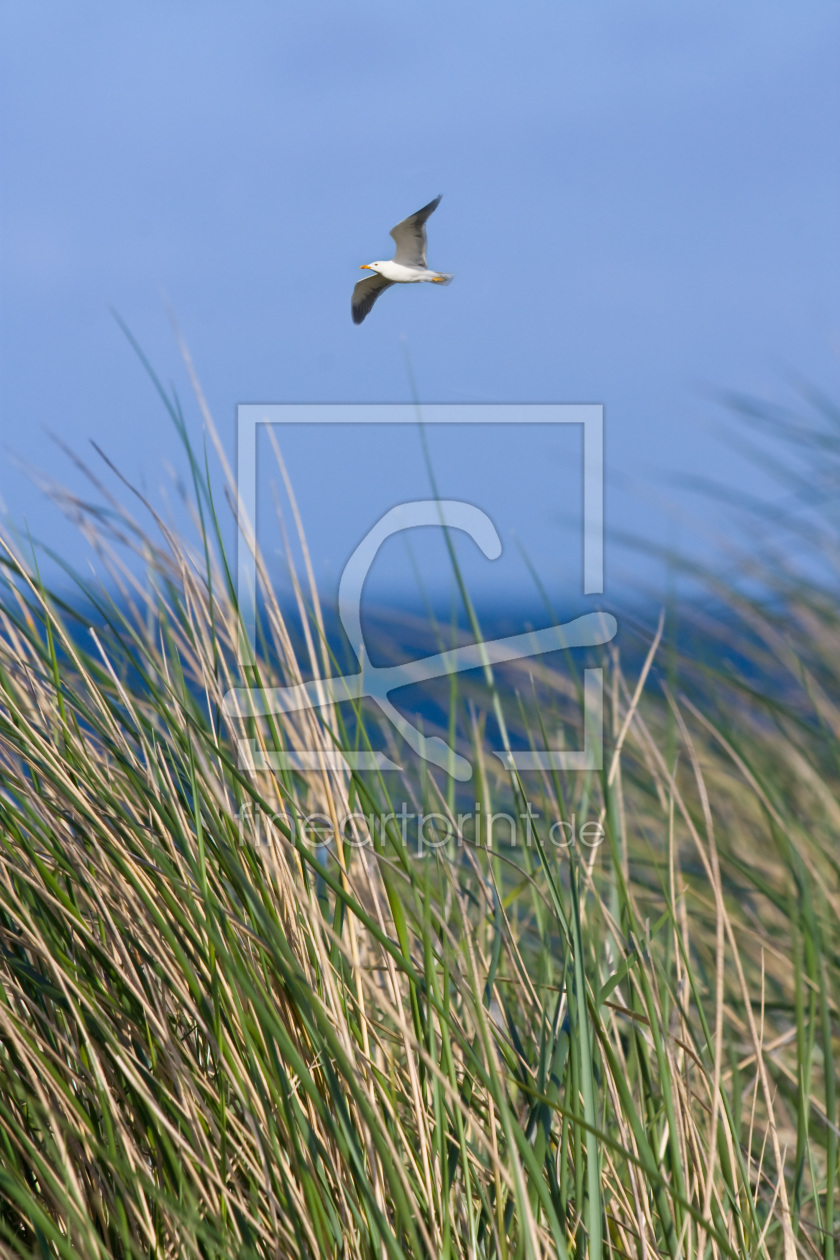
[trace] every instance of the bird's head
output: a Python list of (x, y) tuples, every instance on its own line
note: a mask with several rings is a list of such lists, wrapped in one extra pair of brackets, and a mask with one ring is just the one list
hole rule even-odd
[(376, 272), (380, 272), (381, 268), (383, 264), (380, 262), (374, 262), (370, 264), (362, 264), (360, 269), (365, 269), (370, 270)]

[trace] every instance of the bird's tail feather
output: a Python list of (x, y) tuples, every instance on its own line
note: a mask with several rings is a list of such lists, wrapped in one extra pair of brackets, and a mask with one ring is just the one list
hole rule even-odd
[(451, 282), (455, 275), (448, 273), (436, 273), (433, 282), (447, 285)]

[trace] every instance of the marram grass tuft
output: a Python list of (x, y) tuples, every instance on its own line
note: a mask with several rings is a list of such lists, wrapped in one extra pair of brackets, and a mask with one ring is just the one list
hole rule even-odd
[[(680, 659), (669, 629), (652, 632), (626, 673), (617, 651), (605, 655), (608, 739), (603, 771), (513, 780), (483, 746), (483, 713), (452, 689), (452, 719), (470, 716), (473, 818), (455, 834), (461, 802), (438, 771), (393, 778), (241, 769), (236, 740), (246, 735), (258, 748), (331, 750), (348, 717), (339, 710), (230, 723), (221, 707), (234, 685), (285, 685), (334, 671), (314, 591), (300, 589), (305, 660), (266, 581), (258, 662), (244, 677), (236, 666), (239, 618), (209, 482), (192, 459), (200, 546), (189, 546), (152, 516), (147, 531), (114, 499), (107, 511), (66, 500), (110, 571), (110, 583), (76, 603), (47, 590), (34, 567), (8, 543), (0, 618), (0, 1252), (43, 1257), (660, 1257), (833, 1257), (838, 1222), (836, 1076), (840, 947), (840, 616), (824, 585), (779, 580), (772, 616), (761, 601), (718, 589), (727, 639), (743, 666), (710, 670)], [(523, 673), (518, 711), (535, 744), (580, 708), (568, 668), (541, 672), (539, 706)], [(603, 843), (565, 843), (569, 830), (551, 825), (573, 817), (597, 823)], [(438, 830), (407, 842), (401, 817), (435, 813)], [(386, 738), (361, 711), (346, 728), (360, 741)], [(496, 812), (515, 820), (497, 836), (474, 822)], [(319, 843), (299, 823), (321, 815)]]

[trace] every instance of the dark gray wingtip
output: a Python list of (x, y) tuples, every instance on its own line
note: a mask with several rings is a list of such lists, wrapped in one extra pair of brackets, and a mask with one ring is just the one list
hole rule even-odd
[(380, 275), (376, 274), (358, 282), (354, 288), (351, 300), (351, 312), (354, 324), (360, 324), (369, 313), (380, 294), (390, 288), (393, 282), (386, 281)]

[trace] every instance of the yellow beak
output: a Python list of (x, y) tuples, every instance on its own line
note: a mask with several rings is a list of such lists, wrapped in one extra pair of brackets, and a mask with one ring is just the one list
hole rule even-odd
[(373, 270), (373, 268), (366, 264), (362, 264), (364, 265), (361, 265), (360, 269), (364, 269)]

